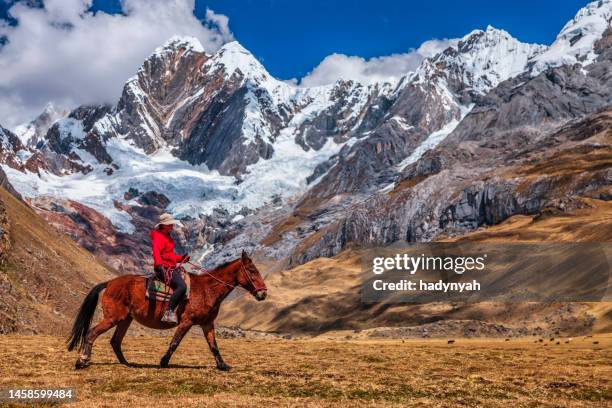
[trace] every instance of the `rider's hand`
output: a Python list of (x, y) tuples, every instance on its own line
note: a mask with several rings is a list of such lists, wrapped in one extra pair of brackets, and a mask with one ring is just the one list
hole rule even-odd
[(184, 254), (181, 259), (181, 262), (184, 263), (189, 261), (190, 259), (190, 258), (189, 254)]
[(163, 269), (161, 265), (157, 265), (154, 267), (154, 271), (159, 274), (163, 273)]

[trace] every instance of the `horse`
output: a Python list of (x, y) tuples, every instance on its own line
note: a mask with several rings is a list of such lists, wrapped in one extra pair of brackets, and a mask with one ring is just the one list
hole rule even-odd
[[(264, 300), (268, 293), (262, 275), (244, 250), (240, 258), (226, 263), (202, 274), (190, 276), (191, 281), (190, 296), (177, 307), (178, 325), (161, 321), (166, 303), (145, 297), (147, 277), (137, 275), (124, 275), (94, 286), (85, 297), (73, 325), (68, 343), (68, 351), (77, 349), (80, 353), (75, 365), (75, 369), (82, 369), (90, 365), (93, 344), (100, 335), (116, 326), (115, 330), (110, 342), (115, 355), (121, 364), (129, 365), (121, 350), (122, 341), (130, 325), (134, 319), (141, 324), (150, 328), (165, 330), (177, 327), (168, 349), (161, 359), (160, 367), (168, 367), (170, 359), (185, 335), (193, 325), (199, 325), (203, 331), (209, 347), (219, 370), (230, 370), (231, 366), (224, 362), (216, 342), (214, 324), (222, 302), (236, 287), (241, 287), (247, 291), (258, 301)], [(106, 289), (102, 297), (103, 320), (94, 327), (90, 329), (100, 293)]]

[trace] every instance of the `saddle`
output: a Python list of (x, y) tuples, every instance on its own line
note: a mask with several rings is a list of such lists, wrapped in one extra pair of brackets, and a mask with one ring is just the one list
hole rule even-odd
[[(146, 291), (145, 296), (149, 299), (154, 299), (163, 302), (168, 302), (173, 292), (173, 290), (170, 286), (166, 285), (163, 281), (158, 279), (154, 275), (147, 277), (146, 287)], [(190, 277), (189, 273), (184, 269), (186, 268), (181, 268), (181, 273), (186, 285), (186, 291), (185, 298), (188, 299), (190, 294)]]

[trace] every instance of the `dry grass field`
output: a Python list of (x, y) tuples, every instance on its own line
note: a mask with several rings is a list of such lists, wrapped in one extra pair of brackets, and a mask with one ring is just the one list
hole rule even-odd
[(117, 364), (106, 336), (101, 337), (94, 350), (93, 365), (86, 370), (74, 371), (73, 364), (76, 356), (65, 351), (62, 339), (48, 336), (7, 335), (0, 337), (0, 387), (73, 387), (77, 393), (77, 402), (61, 406), (96, 407), (181, 406), (256, 406), (264, 404), (276, 406), (446, 406), (521, 407), (544, 406), (599, 407), (612, 405), (612, 335), (566, 339), (545, 339), (527, 338), (510, 340), (458, 339), (451, 345), (445, 340), (424, 340), (346, 341), (314, 338), (297, 340), (220, 339), (220, 347), (228, 363), (235, 367), (229, 372), (216, 371), (204, 340), (199, 336), (189, 335), (175, 354), (170, 369), (161, 369), (155, 366), (170, 339), (162, 337), (127, 337), (124, 346), (127, 358), (136, 366), (130, 367)]

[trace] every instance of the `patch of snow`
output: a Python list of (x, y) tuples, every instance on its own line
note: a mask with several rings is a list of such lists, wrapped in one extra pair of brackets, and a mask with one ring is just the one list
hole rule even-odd
[(13, 149), (12, 145), (9, 140), (8, 136), (0, 126), (0, 143), (3, 151), (11, 150)]
[(225, 78), (230, 79), (233, 75), (239, 71), (243, 77), (243, 81), (250, 81), (266, 90), (271, 96), (277, 104), (286, 101), (294, 95), (296, 91), (296, 87), (289, 83), (278, 80), (271, 76), (259, 61), (237, 41), (232, 41), (222, 46), (204, 65), (204, 70), (210, 70), (223, 69), (225, 73)]
[(16, 153), (18, 159), (23, 163), (24, 163), (34, 154), (29, 150), (21, 150)]
[(406, 122), (405, 118), (398, 116), (394, 116), (390, 118), (390, 120), (394, 120), (403, 130), (409, 130), (413, 128), (415, 126), (410, 125)]
[(316, 166), (327, 160), (333, 155), (339, 152), (342, 147), (349, 142), (337, 143), (330, 139), (318, 150), (312, 149), (306, 151), (294, 142), (293, 128), (289, 127), (282, 130), (274, 145), (274, 154), (269, 160), (261, 160), (247, 168), (248, 175), (240, 186), (240, 199), (242, 204), (250, 208), (257, 208), (269, 201), (270, 197), (277, 196), (288, 198), (307, 188), (306, 179), (314, 170)]
[(121, 231), (128, 233), (134, 232), (134, 227), (131, 222), (131, 217), (128, 213), (118, 210), (106, 192), (107, 182), (98, 174), (86, 174), (78, 173), (65, 176), (58, 176), (44, 171), (39, 174), (27, 171), (23, 173), (8, 166), (2, 165), (12, 185), (26, 198), (31, 198), (39, 196), (51, 196), (63, 199), (72, 199), (90, 207), (100, 212), (106, 217)]
[(434, 148), (448, 136), (457, 126), (469, 112), (473, 108), (474, 104), (466, 107), (461, 107), (461, 115), (459, 119), (453, 119), (438, 130), (429, 134), (425, 140), (405, 159), (396, 167), (400, 170), (420, 159), (426, 152)]
[(262, 112), (262, 108), (252, 86), (248, 83), (245, 98), (246, 105), (244, 111), (244, 115), (242, 127), (243, 143), (246, 145), (254, 143), (259, 139), (270, 142), (272, 141), (272, 136), (268, 121), (267, 121)]
[(234, 223), (239, 221), (245, 218), (244, 215), (240, 214), (236, 214), (232, 219), (231, 222)]
[(32, 123), (28, 123), (26, 124), (22, 124), (15, 127), (13, 132), (20, 140), (23, 144), (27, 146), (30, 140), (35, 136), (36, 132), (36, 126)]
[(107, 114), (97, 121), (93, 127), (94, 131), (101, 135), (112, 134), (114, 131), (115, 127), (114, 127), (117, 123), (116, 117), (109, 114)]
[(83, 125), (82, 122), (73, 118), (65, 118), (58, 121), (59, 131), (59, 135), (61, 140), (65, 140), (67, 138), (71, 138), (74, 140), (81, 140), (85, 138), (86, 134), (83, 129)]

